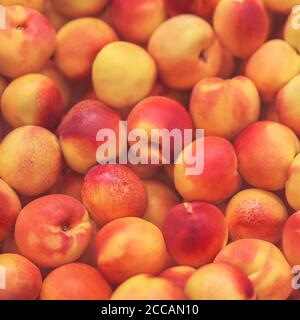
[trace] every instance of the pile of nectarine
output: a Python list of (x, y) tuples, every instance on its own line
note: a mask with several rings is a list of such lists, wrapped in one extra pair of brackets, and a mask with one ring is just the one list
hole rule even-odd
[[(0, 0), (4, 19), (0, 24), (0, 300), (269, 300), (298, 299), (300, 284), (296, 287), (292, 272), (300, 263), (300, 40), (300, 9), (296, 0)], [(192, 160), (203, 170), (191, 172)]]

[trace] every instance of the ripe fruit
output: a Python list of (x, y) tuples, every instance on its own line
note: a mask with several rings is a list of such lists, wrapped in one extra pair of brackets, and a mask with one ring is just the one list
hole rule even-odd
[(263, 190), (255, 189), (246, 189), (236, 194), (229, 202), (226, 209), (226, 219), (228, 224), (230, 236), (232, 240), (246, 239), (248, 238), (259, 239), (275, 243), (276, 244), (281, 240), (283, 227), (288, 216), (287, 211), (281, 199), (274, 194)]
[(269, 19), (268, 14), (261, 0), (243, 0), (239, 1), (233, 0), (221, 0), (214, 11), (213, 25), (220, 41), (226, 49), (235, 56), (241, 58), (247, 58), (265, 42), (268, 36), (269, 30)]
[(42, 277), (40, 271), (34, 264), (24, 257), (20, 255), (14, 254), (0, 254), (0, 266), (5, 269), (6, 289), (0, 289), (0, 300), (35, 300), (38, 298), (39, 294), (42, 284)]
[(242, 239), (234, 242), (230, 244), (221, 251), (215, 259), (215, 263), (223, 263), (228, 264), (239, 269), (246, 274), (252, 282), (256, 290), (258, 299), (261, 300), (284, 300), (288, 298), (292, 290), (291, 281), (292, 276), (291, 269), (284, 256), (276, 246), (268, 242), (256, 239)]
[(206, 21), (198, 17), (191, 15), (179, 15), (168, 20), (159, 26), (150, 39), (148, 47), (148, 50), (154, 59), (158, 67), (159, 74), (166, 85), (174, 89), (190, 89), (199, 81), (207, 77), (215, 76), (218, 72), (220, 67), (222, 54), (221, 48), (212, 28)]
[(143, 48), (128, 42), (120, 42), (109, 43), (103, 50), (101, 50), (94, 61), (92, 75), (94, 88), (99, 99), (110, 106), (117, 109), (132, 107), (138, 102), (147, 96), (150, 92), (156, 81), (157, 73), (156, 66), (152, 58)]
[(84, 252), (88, 245), (91, 235), (91, 226), (88, 213), (80, 202), (73, 198), (63, 195), (49, 195), (37, 199), (25, 206), (19, 215), (16, 223), (15, 234), (16, 242), (22, 254), (32, 260), (41, 268), (54, 268), (77, 260)]
[(17, 217), (21, 210), (21, 204), (19, 198), (13, 189), (6, 183), (0, 178), (0, 200), (1, 204), (0, 209), (0, 241), (6, 240), (12, 232), (16, 221)]
[(37, 11), (20, 6), (12, 6), (6, 8), (6, 13), (7, 29), (0, 29), (0, 74), (10, 78), (14, 78), (29, 73), (39, 72), (43, 66), (53, 53), (55, 45), (55, 30), (48, 20)]
[(194, 87), (191, 98), (190, 105), (190, 113), (197, 128), (204, 129), (207, 136), (220, 136), (229, 139), (233, 138), (244, 129), (252, 123), (258, 120), (260, 109), (260, 99), (256, 88), (252, 82), (245, 77), (239, 76), (229, 80), (224, 80), (220, 78), (207, 78), (201, 81)]
[(61, 150), (55, 135), (49, 131), (43, 128), (35, 126), (24, 126), (11, 131), (3, 140), (0, 146), (0, 177), (14, 189), (23, 195), (28, 196), (37, 196), (44, 193), (54, 186), (60, 174), (61, 168)]
[(138, 217), (143, 216), (147, 207), (147, 194), (145, 188), (141, 179), (137, 176), (128, 168), (124, 166), (115, 164), (109, 164), (101, 166), (96, 166), (91, 169), (85, 177), (82, 189), (82, 195), (83, 203), (90, 213), (92, 217), (100, 226), (117, 219), (127, 217)]
[(253, 124), (244, 130), (237, 138), (234, 143), (239, 165), (239, 171), (242, 176), (251, 186), (271, 191), (277, 191), (283, 189), (287, 180), (288, 169), (296, 155), (299, 153), (299, 141), (295, 134), (288, 128), (281, 124), (269, 121), (261, 121)]
[(173, 208), (168, 215), (164, 224), (163, 232), (167, 247), (171, 257), (175, 260), (178, 265), (185, 265), (197, 268), (208, 263), (212, 262), (215, 257), (218, 253), (226, 245), (228, 237), (228, 231), (224, 216), (220, 210), (216, 207), (207, 203), (193, 202), (195, 203), (184, 203)]
[(182, 289), (179, 288), (174, 284), (172, 282), (160, 277), (155, 277), (145, 274), (135, 276), (122, 283), (113, 293), (111, 299), (114, 300), (185, 300), (186, 298), (184, 294)]
[(62, 27), (57, 34), (57, 40), (55, 52), (55, 63), (59, 70), (67, 77), (74, 80), (86, 79), (91, 73), (93, 63), (99, 51), (108, 44), (114, 41), (117, 41), (118, 37), (112, 28), (104, 22), (95, 18), (79, 18), (81, 19), (76, 19), (69, 22)]
[(8, 85), (3, 93), (1, 104), (1, 112), (6, 121), (14, 128), (29, 125), (41, 126), (50, 129), (54, 129), (62, 118), (64, 109), (62, 97), (58, 87), (51, 79), (44, 75), (40, 74), (27, 74), (29, 75), (22, 76), (14, 80)]
[(109, 223), (100, 230), (97, 236), (96, 243), (98, 267), (100, 271), (111, 284), (119, 284), (135, 275), (146, 273), (154, 275), (162, 271), (166, 261), (167, 253), (162, 233), (156, 226), (139, 218), (130, 217), (119, 219)]
[[(196, 201), (219, 202), (228, 198), (238, 191), (240, 184), (240, 178), (238, 170), (237, 158), (232, 145), (225, 139), (218, 137), (205, 137), (203, 142), (204, 144), (204, 153), (201, 149), (194, 162), (199, 165), (204, 164), (203, 172), (199, 172), (198, 174), (188, 174), (187, 169), (192, 168), (196, 165), (190, 161), (192, 160), (187, 158), (190, 154), (194, 154), (197, 149), (197, 143), (195, 142), (186, 147), (184, 151), (187, 155), (179, 163), (175, 165), (174, 174), (175, 185), (177, 190), (186, 201)], [(183, 157), (184, 153), (180, 156)]]
[(40, 298), (43, 300), (109, 300), (111, 293), (111, 289), (109, 285), (97, 270), (88, 265), (80, 263), (72, 263), (57, 268), (48, 274), (43, 283)]
[(213, 263), (202, 267), (195, 272), (189, 279), (185, 288), (185, 292), (189, 299), (194, 300), (255, 300), (256, 296), (255, 290), (252, 283), (244, 273), (237, 268), (234, 267), (227, 264), (217, 263)]
[(164, 0), (113, 0), (111, 4), (110, 14), (111, 14), (112, 25), (121, 36), (125, 40), (137, 43), (146, 44), (150, 37), (157, 27), (166, 19), (166, 15), (164, 3)]

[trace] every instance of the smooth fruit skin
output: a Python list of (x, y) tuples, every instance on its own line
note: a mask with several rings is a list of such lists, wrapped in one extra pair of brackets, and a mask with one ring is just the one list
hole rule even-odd
[(229, 80), (224, 80), (220, 78), (208, 78), (201, 81), (194, 87), (190, 102), (190, 112), (193, 120), (197, 128), (204, 129), (207, 136), (219, 136), (229, 139), (233, 138), (244, 129), (254, 122), (258, 120), (260, 111), (260, 99), (256, 88), (252, 82), (242, 75)]
[(283, 227), (288, 217), (287, 211), (285, 206), (279, 197), (274, 194), (273, 193), (258, 189), (246, 189), (236, 194), (229, 202), (226, 209), (226, 220), (228, 224), (230, 236), (233, 241), (241, 239), (253, 238), (268, 241), (276, 244), (281, 240)]
[(185, 292), (188, 298), (192, 300), (255, 300), (256, 296), (256, 293), (252, 283), (244, 273), (238, 269), (229, 265), (220, 263), (213, 263), (202, 267), (195, 272), (189, 279), (185, 288)]
[(152, 223), (162, 230), (164, 222), (171, 209), (180, 203), (180, 200), (177, 194), (170, 188), (164, 184), (155, 180), (144, 180), (144, 184), (147, 192), (148, 198), (148, 203), (146, 211), (143, 218), (148, 221)]
[(281, 124), (269, 121), (261, 121), (253, 124), (244, 130), (236, 139), (234, 143), (239, 165), (239, 171), (244, 180), (252, 186), (258, 188), (270, 191), (278, 191), (284, 188), (287, 180), (288, 169), (296, 155), (299, 153), (299, 141), (295, 134), (288, 128)]
[(150, 93), (156, 81), (157, 75), (157, 69), (155, 63), (146, 50), (134, 44), (127, 42), (118, 41), (109, 44), (99, 52), (93, 64), (92, 77), (94, 88), (99, 99), (110, 106), (117, 109), (132, 107)]
[(299, 4), (299, 1), (295, 0), (283, 0), (285, 1), (279, 0), (263, 0), (263, 1), (267, 8), (271, 10), (272, 11), (285, 14), (289, 13), (292, 9), (295, 6)]
[(0, 211), (0, 241), (3, 241), (7, 239), (13, 231), (16, 220), (21, 210), (21, 204), (18, 196), (12, 188), (0, 178), (0, 204), (1, 202)]
[(285, 188), (285, 192), (286, 198), (290, 206), (295, 210), (300, 210), (300, 200), (299, 196), (300, 192), (300, 155), (297, 155), (291, 164), (288, 170), (288, 176)]
[(106, 281), (96, 269), (88, 265), (80, 263), (72, 263), (57, 268), (48, 274), (43, 283), (40, 296), (40, 300), (109, 300), (111, 293), (111, 289), (109, 285)]
[[(246, 65), (245, 74), (256, 86), (260, 94), (263, 101), (268, 103), (273, 102), (279, 90), (283, 87), (293, 78), (299, 73), (300, 67), (300, 58), (296, 51), (287, 43), (285, 41), (276, 39), (277, 40), (272, 40), (265, 43), (251, 56)], [(274, 74), (274, 68), (278, 71)], [(260, 69), (260, 73), (256, 71)]]
[(99, 165), (92, 168), (85, 177), (82, 189), (82, 195), (83, 203), (90, 213), (93, 219), (101, 226), (119, 218), (130, 217), (142, 217), (147, 207), (147, 194), (142, 180), (128, 168), (124, 166), (116, 164), (108, 164), (103, 166)]
[(295, 76), (290, 82), (279, 91), (276, 97), (275, 104), (275, 109), (278, 116), (280, 122), (288, 127), (294, 131), (294, 133), (300, 136), (300, 99), (297, 93), (300, 88), (300, 75)]
[(20, 194), (27, 196), (37, 196), (44, 193), (54, 186), (60, 175), (62, 163), (60, 146), (54, 134), (44, 128), (35, 126), (24, 126), (11, 131), (3, 140), (0, 146), (0, 177)]
[(154, 277), (150, 275), (146, 274), (142, 274), (132, 277), (124, 282), (114, 291), (112, 295), (111, 300), (186, 300), (186, 296), (184, 295), (183, 290), (178, 287), (170, 281), (160, 277)]
[(192, 203), (186, 203), (178, 205), (172, 209), (168, 215), (164, 224), (163, 233), (166, 243), (168, 251), (175, 262), (179, 265), (184, 265), (196, 268), (206, 264), (212, 262), (215, 257), (223, 248), (226, 244), (228, 239), (228, 230), (224, 216), (218, 208), (208, 203), (194, 202)]
[(98, 267), (100, 271), (111, 284), (120, 284), (131, 277), (138, 274), (147, 273), (154, 275), (162, 271), (166, 263), (167, 253), (163, 236), (160, 230), (152, 224), (140, 218), (129, 217), (119, 219), (109, 223), (100, 230), (97, 236), (96, 244)]
[(65, 76), (70, 79), (75, 80), (85, 79), (90, 76), (92, 70), (92, 66), (95, 59), (100, 50), (108, 44), (118, 40), (118, 37), (112, 28), (104, 22), (99, 19), (93, 18), (79, 18), (81, 19), (76, 19), (69, 22), (62, 27), (57, 34), (57, 39), (55, 53), (55, 63), (57, 67), (62, 73)]
[(226, 49), (236, 57), (243, 58), (247, 58), (265, 42), (269, 33), (269, 21), (268, 14), (261, 0), (243, 0), (239, 1), (233, 0), (221, 0), (214, 11), (213, 24), (217, 35), (220, 41)]
[(147, 43), (150, 37), (155, 30), (166, 18), (166, 14), (164, 0), (113, 0), (111, 3), (111, 8), (110, 10), (112, 25), (121, 36), (125, 40), (136, 43), (143, 44)]
[(40, 271), (34, 264), (24, 257), (20, 255), (14, 254), (0, 254), (0, 266), (5, 269), (6, 279), (6, 290), (0, 290), (0, 300), (35, 300), (38, 298), (42, 284), (42, 277)]
[[(183, 131), (186, 129), (193, 133), (194, 126), (191, 118), (185, 107), (174, 100), (166, 97), (158, 96), (153, 96), (145, 99), (138, 103), (132, 110), (127, 118), (128, 124), (128, 130), (129, 132), (136, 129), (144, 129), (147, 134), (149, 142), (153, 134), (153, 130), (169, 130), (170, 133), (174, 130), (180, 131), (182, 137), (184, 137), (185, 132)], [(171, 161), (177, 158), (178, 154), (182, 151), (182, 147), (179, 143), (175, 144), (171, 140), (170, 144), (170, 148), (165, 148), (165, 150), (153, 147), (149, 153), (156, 155), (155, 152), (159, 152), (162, 158), (170, 158)], [(162, 141), (159, 141), (160, 147), (162, 147)], [(182, 144), (184, 144), (184, 139), (182, 139)]]
[(268, 242), (256, 239), (243, 239), (231, 243), (218, 254), (214, 262), (217, 263), (225, 263), (237, 268), (244, 272), (252, 282), (256, 290), (258, 300), (284, 300), (288, 298), (292, 290), (291, 281), (292, 277), (291, 268), (280, 250), (274, 245)]
[(216, 75), (220, 68), (222, 56), (222, 52), (221, 47), (217, 39), (211, 26), (204, 20), (198, 17), (191, 15), (179, 15), (168, 20), (158, 27), (151, 37), (148, 46), (148, 51), (154, 59), (158, 67), (160, 77), (166, 85), (173, 89), (180, 89), (178, 90), (191, 89), (199, 81), (207, 77), (211, 77)]
[(285, 225), (283, 232), (282, 243), (283, 251), (285, 255), (291, 266), (295, 266), (300, 264), (299, 244), (300, 240), (299, 232), (300, 224), (300, 212), (297, 212), (290, 216)]
[[(102, 129), (112, 129), (116, 134), (117, 138), (119, 134), (119, 122), (121, 119), (118, 114), (101, 102), (94, 100), (83, 100), (70, 109), (60, 124), (58, 130), (59, 140), (65, 160), (70, 168), (79, 173), (84, 174), (97, 163), (96, 154), (97, 156), (97, 150), (103, 143), (103, 141), (97, 141), (96, 139), (98, 132)], [(116, 151), (118, 155), (118, 147)]]
[(29, 73), (39, 72), (43, 66), (53, 53), (55, 45), (55, 30), (49, 21), (37, 11), (20, 6), (12, 6), (6, 8), (7, 28), (0, 30), (0, 74), (10, 78), (14, 78)]
[(220, 0), (165, 0), (166, 5), (168, 14), (171, 16), (173, 16), (185, 13), (190, 13), (207, 19), (210, 18), (216, 6)]
[(196, 271), (197, 270), (193, 268), (188, 266), (175, 266), (167, 269), (162, 272), (159, 276), (168, 280), (172, 282), (176, 285), (182, 289), (184, 289), (186, 285), (186, 284), (190, 278)]
[(46, 1), (44, 0), (0, 0), (0, 5), (5, 6), (11, 6), (18, 5), (26, 7), (37, 10), (37, 11), (44, 12)]
[(83, 0), (85, 1), (79, 0), (52, 0), (52, 3), (55, 9), (61, 14), (69, 18), (75, 18), (89, 16), (93, 16), (99, 14), (104, 8), (108, 3), (109, 0)]
[[(188, 175), (187, 169), (194, 166), (188, 165), (184, 158), (175, 165), (174, 174), (174, 178), (176, 189), (183, 198), (187, 201), (204, 201), (216, 203), (225, 200), (234, 194), (239, 190), (241, 181), (238, 171), (238, 167), (237, 158), (232, 144), (223, 138), (219, 137), (205, 137), (203, 142), (204, 144), (204, 152), (203, 159), (200, 158), (201, 154), (198, 155), (198, 159), (196, 159), (200, 164), (203, 160), (204, 169), (202, 173), (194, 175)], [(184, 153), (188, 154), (195, 154), (196, 150), (196, 142), (194, 142), (187, 146), (180, 157), (183, 157)]]
[(62, 97), (58, 88), (52, 80), (46, 76), (41, 74), (29, 74), (20, 77), (14, 80), (6, 87), (1, 100), (1, 111), (4, 118), (13, 128), (29, 125), (41, 126), (51, 130), (57, 126), (63, 115), (64, 110)]
[(88, 213), (80, 202), (73, 198), (63, 195), (48, 195), (33, 201), (23, 208), (17, 219), (15, 230), (15, 240), (22, 254), (32, 260), (41, 268), (54, 268), (75, 261), (83, 254), (89, 243), (91, 235), (91, 226)]
[(299, 38), (300, 32), (299, 28), (295, 28), (294, 24), (299, 22), (299, 14), (297, 10), (295, 12), (290, 13), (290, 14), (286, 21), (283, 31), (283, 37), (286, 42), (298, 52), (300, 51), (300, 43)]
[(41, 71), (41, 73), (51, 79), (56, 85), (60, 92), (63, 102), (64, 110), (68, 110), (69, 106), (70, 108), (71, 96), (72, 92), (71, 91), (71, 85), (58, 69), (56, 68), (54, 63), (52, 62), (54, 61), (48, 61)]

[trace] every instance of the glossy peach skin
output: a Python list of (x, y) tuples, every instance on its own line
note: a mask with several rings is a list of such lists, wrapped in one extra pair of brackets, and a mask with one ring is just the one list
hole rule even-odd
[(64, 109), (66, 110), (70, 107), (71, 97), (71, 87), (67, 80), (55, 66), (53, 62), (52, 61), (48, 61), (41, 71), (41, 73), (51, 79), (56, 85), (60, 92), (61, 96), (63, 100)]
[(198, 129), (204, 129), (206, 136), (220, 136), (229, 139), (233, 138), (249, 125), (258, 120), (260, 111), (260, 100), (257, 90), (252, 82), (245, 77), (239, 76), (229, 80), (224, 80), (220, 78), (208, 78), (201, 81), (194, 87), (190, 102), (190, 112), (195, 125)]
[(293, 7), (299, 4), (299, 1), (295, 0), (283, 0), (285, 1), (279, 0), (263, 0), (264, 3), (268, 9), (275, 12), (287, 14), (288, 13), (292, 10)]
[(256, 239), (242, 239), (234, 242), (230, 244), (221, 251), (215, 259), (215, 263), (225, 263), (236, 267), (245, 273), (252, 282), (256, 290), (258, 300), (284, 300), (288, 298), (292, 290), (291, 282), (292, 278), (291, 268), (280, 250), (274, 245), (268, 242)]
[(108, 44), (112, 42), (117, 41), (118, 37), (112, 28), (104, 22), (99, 19), (93, 18), (79, 18), (81, 19), (76, 19), (69, 22), (62, 27), (57, 34), (57, 40), (55, 52), (55, 63), (58, 69), (68, 78), (74, 80), (84, 79), (90, 76), (93, 63), (99, 51)]
[(243, 272), (236, 268), (227, 264), (219, 263), (213, 263), (202, 267), (195, 272), (189, 279), (185, 288), (185, 292), (188, 298), (192, 300), (255, 300), (256, 294), (253, 284)]
[(246, 239), (249, 238), (265, 240), (276, 244), (281, 240), (283, 227), (288, 217), (287, 211), (281, 199), (273, 193), (258, 189), (246, 189), (236, 194), (229, 202), (226, 209), (226, 220), (228, 224), (230, 236), (232, 240)]
[(22, 76), (14, 80), (8, 85), (3, 93), (1, 101), (1, 111), (4, 118), (14, 129), (25, 125), (32, 125), (44, 127), (50, 129), (54, 129), (58, 124), (62, 118), (64, 110), (64, 103), (58, 87), (51, 79), (44, 75), (40, 74), (27, 74), (29, 75)]
[(112, 24), (115, 29), (122, 38), (128, 41), (142, 44), (146, 44), (152, 34), (159, 25), (167, 18), (165, 9), (164, 0), (113, 0), (111, 3), (111, 7), (110, 12)]
[(117, 164), (108, 164), (103, 166), (99, 165), (92, 168), (85, 177), (82, 189), (82, 199), (85, 206), (88, 210), (92, 217), (100, 226), (117, 219), (125, 217), (140, 217), (144, 215), (147, 207), (147, 193), (141, 179), (137, 176), (127, 167)]
[(175, 266), (167, 269), (162, 272), (159, 276), (168, 280), (172, 282), (176, 285), (182, 289), (184, 289), (186, 285), (186, 284), (190, 278), (196, 271), (197, 270), (193, 268), (188, 266)]
[(13, 188), (21, 194), (27, 196), (37, 196), (42, 194), (51, 189), (58, 179), (61, 171), (61, 151), (57, 140), (54, 134), (43, 128), (35, 126), (25, 126), (14, 130), (7, 135), (3, 140), (0, 146), (0, 177)]
[[(244, 75), (254, 82), (264, 102), (272, 102), (275, 98), (279, 90), (283, 87), (294, 77), (299, 73), (300, 67), (300, 58), (296, 51), (283, 40), (271, 40), (262, 45), (251, 57), (247, 63)], [(278, 71), (274, 74), (274, 68)], [(260, 69), (260, 73), (256, 71)]]
[(40, 198), (30, 203), (23, 208), (17, 219), (15, 230), (15, 240), (22, 254), (42, 268), (54, 268), (77, 260), (84, 252), (88, 245), (91, 235), (91, 226), (88, 213), (80, 202), (73, 198), (63, 195), (49, 195)]
[(18, 5), (26, 7), (37, 10), (38, 11), (43, 12), (45, 8), (45, 0), (0, 0), (0, 5), (5, 6), (11, 6)]
[(214, 11), (213, 24), (217, 35), (220, 41), (227, 50), (236, 57), (245, 58), (249, 56), (257, 50), (267, 39), (269, 31), (269, 21), (268, 14), (261, 0), (243, 0), (239, 1), (233, 0), (221, 0)]
[(299, 141), (295, 134), (288, 128), (278, 123), (267, 121), (261, 121), (253, 124), (244, 130), (237, 138), (234, 144), (239, 164), (239, 171), (242, 176), (251, 186), (271, 191), (278, 191), (283, 189), (287, 180), (288, 168), (299, 151)]
[(180, 200), (177, 194), (170, 188), (164, 184), (160, 182), (153, 180), (144, 180), (144, 184), (147, 191), (148, 197), (148, 204), (147, 209), (143, 218), (148, 221), (152, 223), (162, 230), (164, 222), (171, 209), (180, 203)]
[(71, 263), (57, 268), (48, 274), (43, 283), (40, 296), (40, 300), (109, 300), (111, 293), (111, 289), (109, 285), (97, 270), (88, 265), (80, 263)]
[(165, 221), (163, 229), (163, 233), (166, 243), (168, 251), (175, 262), (179, 265), (184, 265), (196, 268), (206, 264), (212, 262), (215, 257), (223, 248), (226, 244), (228, 239), (228, 229), (223, 213), (216, 207), (208, 203), (194, 202), (192, 203), (186, 203), (178, 205), (170, 211)]
[(96, 156), (98, 147), (102, 145), (104, 141), (97, 141), (96, 139), (98, 132), (102, 129), (110, 129), (114, 131), (118, 137), (120, 117), (108, 107), (99, 101), (93, 100), (83, 100), (70, 109), (69, 111), (62, 121), (58, 129), (59, 140), (63, 153), (65, 159), (70, 168), (79, 173), (84, 174), (93, 166), (97, 163)]
[(14, 227), (17, 217), (21, 210), (21, 204), (19, 198), (13, 189), (6, 183), (0, 178), (0, 204), (1, 202), (0, 211), (0, 241), (3, 241), (7, 239), (13, 231)]
[(114, 291), (112, 295), (111, 300), (186, 300), (186, 297), (181, 289), (174, 284), (170, 281), (161, 277), (154, 277), (150, 275), (146, 274), (143, 274), (132, 277), (124, 282)]
[(170, 16), (174, 16), (179, 14), (188, 13), (194, 14), (204, 18), (210, 18), (217, 4), (220, 0), (165, 0), (167, 11)]
[(179, 15), (168, 20), (159, 26), (150, 38), (148, 50), (154, 59), (158, 67), (160, 77), (166, 85), (173, 89), (191, 89), (199, 81), (207, 77), (211, 77), (216, 75), (220, 68), (222, 56), (222, 52), (221, 47), (217, 39), (211, 26), (204, 20), (193, 15)]
[(292, 215), (289, 218), (286, 223), (284, 227), (283, 233), (282, 242), (283, 251), (285, 255), (291, 266), (295, 266), (300, 264), (299, 244), (300, 240), (299, 232), (300, 224), (300, 212), (297, 212)]
[[(204, 149), (203, 160), (201, 157), (201, 149), (196, 160), (200, 165), (203, 161), (204, 167), (203, 172), (198, 174), (189, 175), (187, 170), (194, 167), (191, 165), (187, 164), (187, 159), (184, 159), (184, 152), (180, 157), (180, 161), (175, 165), (174, 174), (174, 178), (176, 189), (183, 198), (187, 201), (196, 201), (219, 202), (223, 201), (237, 192), (240, 186), (240, 176), (238, 172), (238, 166), (236, 154), (230, 142), (220, 137), (205, 137), (203, 142), (204, 144)], [(194, 142), (185, 148), (185, 157), (192, 153), (196, 152), (196, 142)]]
[(298, 75), (292, 79), (289, 83), (280, 90), (276, 97), (275, 104), (275, 108), (280, 122), (285, 125), (294, 131), (294, 133), (300, 136), (300, 99), (297, 93), (300, 89), (300, 76)]
[(60, 177), (55, 186), (51, 189), (51, 193), (56, 194), (62, 194), (73, 197), (74, 198), (80, 201), (82, 200), (81, 197), (81, 191), (83, 183), (84, 177), (84, 176), (75, 172), (71, 170), (68, 170), (67, 172)]
[(70, 18), (75, 18), (89, 16), (93, 16), (99, 14), (104, 8), (107, 4), (109, 0), (83, 0), (85, 1), (79, 0), (52, 0), (53, 5), (56, 10), (63, 15)]
[(288, 176), (285, 188), (285, 192), (286, 198), (290, 206), (295, 210), (300, 210), (300, 201), (299, 197), (300, 191), (300, 155), (297, 155), (297, 156), (293, 161), (290, 166), (288, 170)]
[(167, 254), (165, 243), (161, 231), (154, 225), (140, 218), (129, 217), (119, 219), (109, 223), (101, 229), (97, 235), (96, 244), (98, 267), (100, 271), (111, 284), (119, 284), (133, 276), (144, 273), (148, 273), (154, 275), (162, 271), (165, 265)]
[(122, 109), (132, 107), (142, 99), (149, 95), (156, 81), (157, 75), (157, 69), (155, 63), (149, 53), (141, 47), (129, 42), (118, 41), (107, 45), (100, 51), (95, 60), (93, 65), (92, 74), (93, 85), (99, 99), (110, 106), (117, 109)]
[[(154, 129), (163, 130), (168, 129), (171, 133), (173, 129), (180, 130), (183, 138), (185, 129), (189, 129), (191, 130), (194, 128), (192, 120), (186, 109), (180, 104), (174, 100), (169, 98), (158, 96), (146, 98), (136, 105), (130, 113), (127, 120), (128, 122), (128, 130), (129, 132), (136, 129), (142, 129), (146, 131), (149, 142), (150, 140)], [(166, 153), (162, 150), (161, 154), (163, 159), (174, 160), (182, 149), (174, 144), (170, 142), (170, 151), (166, 149)], [(155, 146), (150, 152), (155, 154)]]
[(39, 270), (34, 264), (24, 257), (20, 255), (12, 254), (0, 254), (0, 266), (5, 269), (6, 279), (6, 290), (0, 290), (0, 300), (35, 300), (38, 298), (39, 294), (42, 284), (42, 278), (41, 274)]
[(43, 66), (53, 53), (55, 45), (55, 30), (47, 19), (38, 12), (34, 10), (20, 6), (12, 6), (6, 8), (6, 14), (7, 28), (0, 30), (0, 74), (11, 78), (15, 78), (24, 74), (38, 72)]

